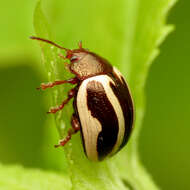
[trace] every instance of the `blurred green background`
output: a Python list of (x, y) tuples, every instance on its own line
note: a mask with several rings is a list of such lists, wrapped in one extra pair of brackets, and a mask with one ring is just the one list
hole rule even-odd
[[(34, 34), (33, 24), (33, 12), (36, 1), (30, 1), (20, 0), (19, 2), (13, 1), (11, 7), (8, 2), (1, 2), (0, 13), (0, 85), (0, 162), (5, 164), (18, 163), (28, 167), (38, 167), (58, 170), (59, 168), (55, 161), (51, 161), (50, 155), (56, 155), (61, 154), (60, 150), (55, 150), (51, 144), (56, 143), (56, 137), (53, 142), (47, 141), (47, 135), (46, 131), (51, 131), (55, 137), (57, 133), (55, 129), (51, 129), (52, 123), (52, 117), (45, 114), (50, 104), (45, 96), (49, 93), (38, 92), (35, 89), (41, 82), (47, 80), (43, 73), (43, 66), (41, 63), (40, 48), (28, 39), (29, 36)], [(189, 21), (190, 15), (189, 9), (190, 5), (190, 1), (186, 0), (180, 0), (172, 10), (169, 15), (168, 22), (176, 25), (176, 29), (166, 40), (161, 47), (161, 53), (152, 66), (150, 70), (146, 86), (146, 113), (140, 138), (139, 148), (142, 160), (147, 169), (152, 175), (156, 183), (164, 190), (183, 190), (190, 189), (189, 179), (190, 175), (190, 145), (189, 136), (190, 130), (189, 125), (190, 105), (189, 101), (190, 93), (189, 85), (190, 81), (189, 73), (190, 67), (190, 39), (189, 37), (190, 25)], [(51, 14), (50, 19), (55, 19), (59, 16), (55, 12), (51, 12), (51, 9), (54, 4), (46, 4), (47, 8)], [(64, 31), (52, 31), (58, 35)]]

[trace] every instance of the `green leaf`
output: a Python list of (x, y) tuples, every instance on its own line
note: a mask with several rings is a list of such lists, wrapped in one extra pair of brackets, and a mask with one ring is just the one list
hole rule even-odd
[[(35, 58), (37, 54), (37, 49), (35, 46), (31, 46), (31, 42), (29, 41), (28, 37), (32, 32), (33, 34), (32, 17), (32, 12), (36, 3), (35, 1), (30, 1), (20, 0), (19, 3), (13, 0), (10, 7), (10, 2), (6, 1), (1, 2), (0, 11), (0, 18), (4, 18), (0, 20), (0, 24), (1, 28), (0, 33), (0, 39), (1, 43), (0, 48), (0, 68), (4, 68), (17, 66), (26, 65), (33, 66), (35, 63)], [(22, 11), (17, 11), (21, 8), (22, 6)], [(23, 22), (18, 22), (18, 21), (22, 21)]]
[[(97, 189), (109, 190), (122, 189), (156, 190), (158, 187), (154, 183), (149, 175), (141, 164), (138, 153), (138, 137), (139, 135), (145, 108), (144, 97), (144, 88), (148, 71), (152, 62), (159, 52), (158, 47), (172, 29), (172, 26), (166, 25), (166, 19), (168, 12), (176, 0), (157, 0), (153, 1), (145, 0), (123, 0), (110, 2), (110, 0), (101, 1), (97, 0), (92, 2), (87, 0), (79, 1), (72, 1), (72, 6), (70, 0), (63, 1), (47, 1), (50, 3), (45, 7), (52, 7), (47, 10), (52, 31), (57, 34), (57, 41), (64, 42), (65, 47), (70, 48), (80, 39), (84, 41), (85, 47), (105, 57), (123, 73), (127, 80), (131, 89), (134, 100), (136, 113), (136, 120), (133, 134), (127, 146), (115, 156), (102, 162), (96, 163), (89, 161), (84, 155), (79, 133), (73, 136), (71, 141), (64, 149), (67, 159), (70, 175), (72, 182), (72, 189), (80, 190)], [(70, 74), (65, 70), (63, 62), (59, 57), (60, 50), (54, 47), (50, 47), (48, 44), (40, 43), (43, 54), (43, 59), (50, 81), (69, 78)], [(52, 39), (49, 35), (50, 31), (45, 18), (41, 9), (41, 0), (37, 4), (34, 17), (34, 24), (37, 36)], [(55, 118), (57, 127), (62, 139), (65, 136), (70, 125), (70, 117), (72, 113), (71, 102), (64, 110), (56, 114)], [(66, 93), (71, 86), (67, 85), (62, 85), (51, 90), (54, 105), (60, 104), (62, 100), (66, 98)]]
[(67, 189), (67, 190), (71, 189), (71, 184), (70, 179), (66, 176), (59, 174), (58, 174), (51, 172), (43, 171), (36, 169), (26, 169), (20, 166), (4, 166), (0, 163), (0, 189), (3, 190), (54, 190), (60, 190)]

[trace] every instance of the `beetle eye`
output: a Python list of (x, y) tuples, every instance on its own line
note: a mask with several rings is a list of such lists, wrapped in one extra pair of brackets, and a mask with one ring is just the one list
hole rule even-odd
[(77, 56), (73, 56), (70, 58), (70, 62), (71, 60), (72, 62), (77, 60), (79, 58)]

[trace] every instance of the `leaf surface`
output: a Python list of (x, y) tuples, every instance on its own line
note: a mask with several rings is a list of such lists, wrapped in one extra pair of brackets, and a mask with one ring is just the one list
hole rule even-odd
[(65, 175), (59, 174), (57, 174), (53, 172), (48, 171), (43, 171), (36, 169), (26, 169), (20, 166), (5, 166), (1, 164), (0, 165), (0, 189), (3, 190), (53, 190), (58, 190), (67, 189), (67, 190), (71, 189), (71, 183), (69, 177)]
[[(76, 48), (76, 43), (80, 40), (84, 41), (84, 46), (106, 58), (121, 71), (128, 81), (133, 97), (136, 111), (135, 116), (135, 125), (133, 134), (127, 146), (115, 156), (102, 162), (95, 163), (88, 160), (84, 155), (79, 133), (73, 136), (71, 142), (64, 148), (67, 159), (67, 162), (72, 183), (72, 190), (87, 190), (92, 189), (113, 190), (117, 189), (124, 190), (133, 189), (146, 190), (148, 189), (155, 190), (159, 189), (154, 183), (149, 175), (141, 164), (138, 153), (138, 138), (142, 124), (145, 109), (144, 96), (144, 88), (149, 68), (152, 62), (159, 52), (158, 48), (169, 32), (171, 32), (173, 27), (166, 25), (167, 14), (172, 5), (174, 4), (175, 0), (157, 0), (153, 1), (145, 0), (123, 0), (110, 2), (110, 0), (100, 1), (102, 0), (90, 1), (85, 0), (79, 1), (72, 1), (66, 0), (64, 1), (47, 1), (50, 3), (43, 6), (52, 8), (46, 9), (52, 31), (57, 34), (56, 41), (63, 43), (65, 48)], [(66, 70), (63, 65), (64, 60), (61, 60), (58, 55), (61, 51), (56, 48), (40, 42), (42, 49), (43, 59), (50, 81), (57, 80), (66, 79), (72, 76)], [(41, 0), (36, 7), (34, 19), (34, 24), (37, 36), (52, 39), (50, 36), (50, 29), (41, 9)], [(57, 127), (61, 137), (65, 136), (70, 125), (70, 118), (73, 110), (70, 103), (63, 111), (56, 114), (55, 118)], [(52, 93), (53, 105), (60, 104), (62, 100), (66, 98), (66, 92), (72, 87), (69, 85), (64, 85), (60, 87), (55, 87)]]

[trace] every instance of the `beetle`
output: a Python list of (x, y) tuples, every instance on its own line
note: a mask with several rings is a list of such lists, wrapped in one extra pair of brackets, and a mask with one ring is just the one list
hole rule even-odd
[(56, 81), (44, 84), (42, 83), (39, 89), (51, 88), (57, 85), (68, 83), (75, 85), (77, 85), (69, 91), (67, 99), (62, 102), (62, 104), (57, 107), (50, 109), (48, 113), (55, 113), (60, 110), (73, 98), (73, 104), (74, 112), (71, 119), (72, 128), (68, 130), (67, 136), (62, 140), (55, 147), (63, 146), (71, 139), (72, 135), (80, 131), (81, 133), (84, 151), (88, 159), (95, 161), (100, 161), (107, 157), (111, 156), (118, 152), (128, 141), (132, 131), (134, 119), (134, 109), (133, 102), (129, 88), (122, 74), (105, 59), (98, 55), (83, 48), (81, 42), (78, 43), (79, 48), (73, 50), (62, 47), (51, 41), (41, 38), (32, 36), (31, 39), (42, 41), (50, 44), (66, 51), (66, 56), (61, 55), (62, 58), (71, 60), (68, 66), (69, 71), (75, 75), (75, 77), (67, 80)]

